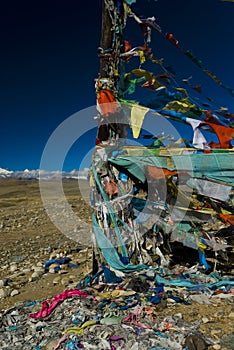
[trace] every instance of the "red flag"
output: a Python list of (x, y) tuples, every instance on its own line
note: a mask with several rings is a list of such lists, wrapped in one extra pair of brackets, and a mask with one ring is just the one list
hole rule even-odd
[(193, 89), (197, 91), (198, 93), (202, 93), (201, 85), (195, 85), (197, 86), (193, 86)]
[(174, 45), (179, 49), (182, 50), (180, 46), (179, 47), (179, 42), (174, 36), (172, 33), (168, 33), (168, 31), (165, 35), (166, 38)]

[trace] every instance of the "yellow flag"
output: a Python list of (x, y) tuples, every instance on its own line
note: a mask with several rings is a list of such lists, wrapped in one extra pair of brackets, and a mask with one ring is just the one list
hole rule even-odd
[(147, 108), (135, 106), (131, 108), (131, 126), (134, 138), (138, 138), (140, 133), (140, 132), (143, 122), (145, 114), (150, 110)]
[(177, 90), (187, 96), (188, 96), (188, 94), (186, 90), (187, 89), (181, 88), (176, 88), (176, 90)]
[(140, 64), (143, 64), (145, 61), (146, 60), (145, 55), (143, 50), (139, 50)]
[(175, 111), (183, 113), (189, 110), (193, 107), (194, 107), (194, 104), (191, 103), (187, 100), (189, 99), (183, 99), (179, 101), (175, 100), (168, 103), (167, 103), (163, 109), (168, 110), (175, 110)]

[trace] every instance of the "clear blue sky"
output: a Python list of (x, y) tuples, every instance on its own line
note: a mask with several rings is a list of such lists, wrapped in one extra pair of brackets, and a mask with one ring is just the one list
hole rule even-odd
[[(97, 51), (100, 38), (101, 16), (101, 0), (88, 0), (84, 1), (72, 0), (11, 0), (0, 3), (0, 40), (1, 44), (0, 67), (0, 104), (1, 126), (0, 149), (0, 167), (12, 170), (35, 169), (39, 167), (42, 152), (48, 139), (53, 132), (64, 120), (78, 111), (95, 104), (94, 79), (98, 76), (99, 66)], [(143, 18), (154, 16), (164, 32), (172, 32), (184, 50), (189, 50), (196, 56), (202, 60), (203, 66), (213, 72), (224, 84), (233, 88), (234, 84), (234, 67), (233, 63), (234, 43), (234, 28), (233, 24), (234, 12), (234, 3), (217, 0), (150, 0), (138, 0), (133, 7), (136, 13)], [(234, 112), (234, 98), (226, 91), (216, 84), (187, 58), (157, 32), (153, 32), (151, 45), (156, 56), (164, 59), (164, 64), (176, 69), (178, 83), (192, 75), (194, 85), (201, 84), (204, 90), (203, 97), (194, 92), (195, 97), (204, 98), (208, 96), (213, 97), (218, 107), (227, 106), (230, 112)], [(95, 130), (91, 130), (77, 145), (72, 148), (65, 165), (67, 171), (78, 167), (87, 150), (95, 143)], [(143, 41), (139, 29), (130, 18), (129, 23), (128, 37), (135, 45), (141, 45)]]

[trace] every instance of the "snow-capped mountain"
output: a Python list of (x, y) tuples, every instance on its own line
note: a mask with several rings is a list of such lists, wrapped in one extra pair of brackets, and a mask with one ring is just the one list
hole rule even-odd
[(6, 169), (0, 168), (0, 176), (1, 178), (5, 178), (10, 177), (13, 172)]
[(60, 171), (56, 171), (38, 170), (32, 170), (26, 169), (22, 171), (11, 171), (1, 168), (0, 169), (0, 178), (6, 178), (27, 179), (45, 179), (58, 178), (62, 176), (63, 178), (82, 179), (87, 180), (88, 176), (88, 172), (89, 170), (90, 169), (86, 168), (83, 170), (77, 170), (75, 169), (70, 172)]

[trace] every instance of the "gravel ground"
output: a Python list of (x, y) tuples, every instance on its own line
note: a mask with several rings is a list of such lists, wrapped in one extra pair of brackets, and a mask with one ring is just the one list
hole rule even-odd
[[(91, 234), (83, 229), (81, 224), (73, 228), (75, 241), (60, 232), (54, 225), (49, 218), (41, 200), (38, 181), (34, 180), (29, 181), (5, 179), (0, 181), (0, 239), (1, 251), (0, 260), (1, 264), (0, 281), (0, 310), (4, 311), (10, 308), (39, 300), (44, 300), (62, 292), (70, 286), (75, 285), (81, 280), (83, 276), (90, 272), (92, 267), (92, 248), (83, 244), (87, 234), (87, 242), (89, 242)], [(233, 336), (233, 324), (234, 312), (232, 299), (216, 298), (208, 304), (193, 303), (189, 305), (173, 304), (161, 310), (157, 310), (158, 314), (171, 315), (180, 314), (185, 322), (196, 322), (202, 320), (199, 326), (199, 331), (215, 340)], [(77, 181), (73, 180), (65, 180), (63, 184), (65, 195), (74, 212), (87, 224), (91, 224), (91, 210), (84, 199), (84, 193), (88, 199), (89, 193), (88, 183), (84, 181), (79, 183), (82, 188), (83, 198), (80, 193)], [(57, 259), (67, 256), (74, 265), (72, 268), (65, 264), (59, 272), (55, 273), (53, 264), (45, 274), (44, 268), (45, 262), (52, 259)], [(234, 349), (233, 345), (217, 344), (210, 349)], [(60, 206), (58, 202), (55, 210), (60, 215)], [(82, 245), (79, 241), (79, 232), (82, 232)], [(48, 189), (52, 186), (48, 180)], [(79, 268), (73, 267), (79, 264)], [(66, 216), (62, 219), (66, 221)]]

